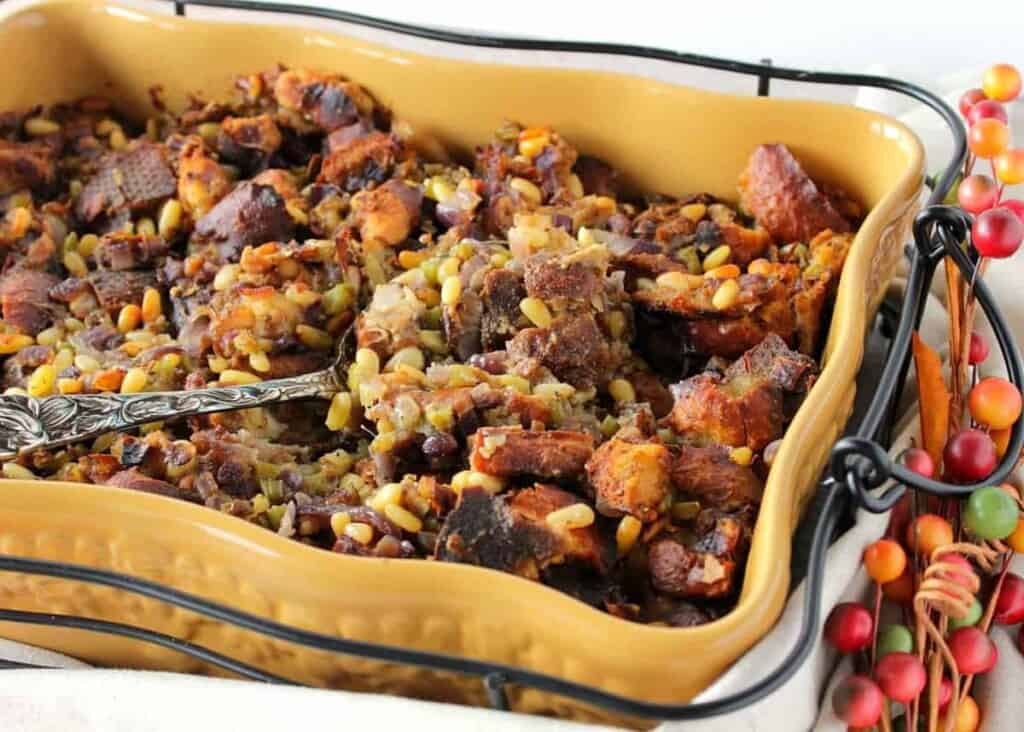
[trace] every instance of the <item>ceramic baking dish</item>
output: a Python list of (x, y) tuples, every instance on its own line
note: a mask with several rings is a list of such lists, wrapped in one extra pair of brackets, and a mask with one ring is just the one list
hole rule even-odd
[[(0, 89), (0, 108), (5, 109), (99, 93), (114, 97), (129, 113), (145, 116), (151, 84), (161, 83), (170, 104), (180, 106), (187, 92), (228, 93), (233, 74), (284, 64), (341, 71), (363, 84), (417, 130), (464, 150), (486, 139), (504, 119), (554, 126), (581, 150), (607, 159), (634, 187), (673, 194), (704, 190), (734, 200), (737, 175), (756, 144), (784, 141), (816, 177), (839, 184), (872, 209), (858, 234), (843, 273), (819, 380), (789, 428), (768, 482), (738, 605), (729, 615), (699, 628), (675, 629), (634, 624), (602, 613), (552, 589), (511, 575), (464, 565), (341, 556), (305, 546), (212, 510), (162, 497), (100, 486), (0, 480), (0, 553), (91, 565), (150, 579), (272, 619), (330, 634), (522, 666), (647, 701), (681, 702), (697, 694), (767, 631), (778, 617), (788, 592), (791, 534), (833, 444), (850, 414), (865, 335), (901, 253), (923, 181), (922, 147), (909, 129), (882, 115), (830, 103), (726, 95), (611, 71), (470, 61), (422, 42), (430, 54), (408, 48), (416, 39), (373, 41), (324, 20), (284, 25), (265, 14), (199, 19), (169, 15), (171, 4), (127, 5), (91, 0), (43, 3), (18, 12), (0, 23), (0, 50), (10, 77)], [(114, 590), (53, 579), (0, 573), (0, 607), (98, 617), (161, 630), (305, 683), (472, 703), (483, 701), (483, 689), (475, 679), (348, 658), (289, 645)], [(98, 664), (206, 672), (197, 661), (127, 639), (35, 626), (0, 624), (0, 636), (56, 649)], [(535, 690), (512, 694), (516, 710), (585, 718), (600, 717), (593, 711)]]

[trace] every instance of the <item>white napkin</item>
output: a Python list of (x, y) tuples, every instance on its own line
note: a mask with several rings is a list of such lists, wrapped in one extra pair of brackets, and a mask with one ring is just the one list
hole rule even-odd
[[(386, 722), (389, 730), (414, 725), (417, 729), (474, 730), (554, 730), (607, 729), (554, 720), (375, 695), (305, 689), (154, 672), (91, 670), (0, 670), (0, 729), (12, 732), (103, 730), (245, 729), (249, 732), (276, 732), (300, 718), (356, 727)], [(832, 714), (826, 692), (838, 659), (819, 643), (801, 670), (781, 689), (752, 707), (730, 715), (693, 723), (667, 723), (658, 728), (664, 732), (773, 732), (810, 729), (839, 732), (845, 728)], [(1024, 707), (1024, 661), (1008, 631), (1000, 628), (995, 634), (1000, 653), (999, 667), (975, 686), (983, 714), (982, 732), (1019, 729)], [(823, 616), (839, 601), (866, 598), (870, 587), (859, 563), (863, 548), (883, 533), (888, 517), (861, 513), (854, 527), (835, 543), (829, 553), (822, 598)], [(799, 626), (804, 593), (802, 585), (795, 592), (775, 629), (697, 699), (708, 700), (739, 691), (769, 672), (791, 647)], [(872, 90), (862, 90), (857, 99), (859, 105), (900, 116), (923, 139), (932, 168), (938, 169), (949, 157), (948, 133), (934, 113)], [(1024, 258), (992, 266), (987, 279), (1000, 296), (1000, 302), (1011, 323), (1024, 323), (1024, 296), (1018, 283), (1024, 273)], [(81, 662), (0, 640), (0, 658), (76, 669)], [(934, 345), (944, 342), (946, 324), (939, 291), (921, 327), (926, 339)], [(949, 91), (953, 106), (960, 91), (978, 82), (980, 67), (929, 87)], [(1019, 137), (1024, 128), (1024, 114), (1017, 103), (1011, 113)], [(912, 409), (903, 421), (913, 423)], [(1014, 569), (1024, 571), (1019, 557)], [(1024, 324), (1017, 337), (1024, 342)]]

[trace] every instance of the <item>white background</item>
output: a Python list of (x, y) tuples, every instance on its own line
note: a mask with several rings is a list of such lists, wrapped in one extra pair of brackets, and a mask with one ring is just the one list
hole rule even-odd
[(352, 12), (411, 23), (521, 36), (642, 44), (751, 61), (770, 56), (779, 65), (854, 71), (883, 67), (892, 73), (921, 80), (943, 76), (960, 70), (1024, 56), (1024, 2), (1004, 0), (972, 0), (924, 2), (920, 0), (869, 0), (800, 2), (783, 0), (750, 2), (746, 0), (649, 0), (568, 2), (564, 0), (474, 0), (388, 0), (306, 0), (300, 4), (318, 4)]

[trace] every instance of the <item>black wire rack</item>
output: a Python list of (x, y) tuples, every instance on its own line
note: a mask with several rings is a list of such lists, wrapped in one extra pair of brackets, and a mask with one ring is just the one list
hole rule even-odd
[[(1017, 421), (1005, 456), (991, 477), (977, 485), (955, 485), (924, 478), (891, 459), (882, 443), (891, 424), (893, 409), (909, 366), (911, 336), (921, 320), (935, 266), (950, 256), (967, 279), (972, 281), (977, 258), (959, 244), (969, 239), (970, 219), (959, 210), (940, 205), (955, 182), (966, 155), (965, 131), (957, 115), (943, 100), (915, 84), (880, 76), (808, 71), (775, 66), (767, 61), (756, 64), (633, 45), (512, 38), (464, 34), (378, 19), (325, 8), (249, 2), (245, 0), (194, 0), (173, 3), (176, 15), (187, 17), (190, 6), (320, 18), (455, 45), (509, 50), (562, 52), (648, 59), (753, 77), (757, 95), (769, 96), (772, 80), (851, 87), (871, 87), (909, 97), (934, 110), (948, 126), (953, 143), (953, 156), (932, 182), (928, 204), (914, 220), (914, 244), (906, 248), (909, 276), (875, 393), (854, 433), (837, 441), (820, 488), (822, 498), (806, 550), (806, 585), (799, 636), (782, 661), (742, 691), (711, 701), (681, 704), (652, 703), (521, 668), (443, 654), (339, 638), (284, 625), (144, 579), (80, 565), (0, 555), (0, 570), (96, 584), (150, 598), (271, 638), (324, 651), (480, 678), (492, 707), (507, 710), (509, 685), (544, 691), (621, 715), (660, 720), (697, 720), (736, 711), (762, 699), (784, 684), (800, 667), (816, 643), (826, 553), (837, 527), (859, 507), (878, 513), (891, 509), (909, 487), (938, 496), (965, 496), (978, 487), (1003, 481), (1011, 472), (1024, 441), (1024, 423)], [(85, 617), (0, 609), (0, 621), (79, 629), (122, 636), (174, 650), (249, 679), (282, 684), (296, 683), (187, 641), (142, 628)], [(1010, 380), (1019, 388), (1024, 387), (1024, 369), (1011, 330), (982, 279), (975, 282), (975, 297), (993, 328)], [(0, 668), (25, 668), (24, 664), (0, 661)]]

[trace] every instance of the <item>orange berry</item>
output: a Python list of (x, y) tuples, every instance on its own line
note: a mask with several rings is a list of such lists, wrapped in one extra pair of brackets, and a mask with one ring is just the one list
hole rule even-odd
[(1024, 518), (1020, 518), (1016, 528), (1004, 541), (1017, 553), (1024, 553)]
[(890, 539), (881, 539), (868, 546), (864, 553), (863, 558), (865, 568), (869, 576), (877, 583), (884, 584), (898, 579), (903, 573), (907, 564), (906, 554), (900, 544)]
[(990, 66), (983, 74), (982, 88), (987, 98), (1003, 102), (1013, 101), (1021, 93), (1022, 81), (1019, 71), (1013, 65), (1003, 63)]
[(968, 403), (968, 407), (972, 417), (976, 422), (997, 430), (1009, 428), (1015, 423), (1021, 414), (1022, 402), (1020, 391), (1009, 381), (996, 377), (981, 379), (970, 391)]
[(991, 118), (985, 118), (978, 121), (970, 127), (968, 134), (968, 144), (972, 153), (981, 158), (987, 159), (995, 157), (1001, 153), (1008, 147), (1010, 139), (1009, 129), (1006, 124), (997, 119)]
[(884, 596), (888, 599), (901, 605), (908, 606), (912, 604), (914, 595), (914, 581), (912, 573), (908, 572), (904, 572), (900, 577), (895, 580), (882, 585), (882, 591)]
[(993, 161), (996, 175), (1002, 184), (1011, 185), (1015, 185), (1024, 182), (1024, 149), (1008, 149), (997, 155)]
[(999, 430), (993, 430), (988, 433), (995, 446), (998, 458), (1004, 457), (1009, 446), (1012, 428), (1006, 428)]
[[(953, 732), (976, 732), (980, 722), (980, 711), (977, 704), (972, 697), (968, 696), (958, 705), (953, 727)], [(947, 718), (945, 714), (939, 716), (938, 725), (937, 729), (942, 730), (947, 729)]]
[(953, 542), (953, 530), (948, 521), (935, 514), (922, 514), (908, 528), (907, 543), (912, 549), (916, 548), (922, 556), (929, 557), (935, 549)]

